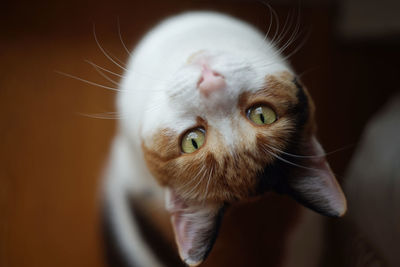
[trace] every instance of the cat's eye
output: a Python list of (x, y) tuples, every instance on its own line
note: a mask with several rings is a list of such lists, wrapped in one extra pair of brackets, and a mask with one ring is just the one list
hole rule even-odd
[(265, 105), (260, 104), (252, 107), (247, 111), (247, 115), (249, 119), (253, 122), (258, 125), (263, 125), (270, 124), (274, 123), (277, 119), (277, 116), (273, 109)]
[(205, 141), (205, 130), (201, 128), (197, 128), (187, 132), (183, 137), (181, 143), (181, 148), (184, 153), (192, 153), (199, 149), (204, 143)]

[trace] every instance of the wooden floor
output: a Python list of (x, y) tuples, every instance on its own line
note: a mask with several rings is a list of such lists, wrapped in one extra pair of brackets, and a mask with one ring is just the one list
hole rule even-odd
[[(114, 92), (63, 76), (55, 71), (63, 72), (111, 87), (115, 85), (102, 78), (85, 60), (89, 60), (120, 75), (123, 71), (105, 57), (94, 40), (92, 27), (95, 22), (97, 36), (101, 45), (115, 57), (125, 62), (128, 56), (119, 40), (117, 22), (119, 17), (123, 39), (130, 48), (148, 28), (167, 15), (194, 8), (211, 8), (215, 10), (224, 11), (249, 21), (266, 31), (269, 18), (268, 9), (259, 2), (231, 1), (174, 1), (137, 2), (129, 1), (108, 2), (104, 1), (21, 1), (3, 4), (0, 13), (0, 241), (0, 267), (73, 267), (104, 266), (104, 257), (100, 224), (101, 175), (115, 127), (115, 119), (95, 119), (85, 115), (96, 115), (114, 111)], [(395, 46), (388, 44), (381, 45), (364, 43), (342, 44), (334, 33), (335, 6), (314, 6), (301, 7), (301, 24), (304, 29), (312, 29), (308, 41), (300, 51), (292, 57), (293, 64), (314, 97), (317, 106), (320, 138), (328, 151), (356, 144), (366, 122), (372, 115), (398, 87), (398, 80), (400, 52)], [(330, 156), (331, 165), (341, 180), (354, 146)], [(298, 6), (276, 6), (282, 24), (289, 13), (296, 14)], [(111, 75), (117, 82), (120, 77)]]

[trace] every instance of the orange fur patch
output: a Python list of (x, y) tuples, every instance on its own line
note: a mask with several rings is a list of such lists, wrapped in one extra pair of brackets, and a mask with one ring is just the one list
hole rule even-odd
[[(224, 145), (224, 140), (218, 130), (207, 124), (206, 118), (197, 117), (197, 124), (206, 130), (206, 141), (200, 149), (190, 154), (181, 153), (180, 140), (182, 133), (177, 133), (170, 129), (163, 129), (150, 138), (150, 142), (143, 142), (142, 146), (145, 160), (150, 171), (160, 184), (174, 188), (175, 192), (187, 200), (226, 202), (247, 198), (255, 192), (258, 182), (258, 175), (268, 164), (272, 164), (275, 159), (269, 152), (277, 152), (269, 147), (284, 150), (292, 135), (296, 131), (294, 118), (291, 117), (289, 110), (298, 104), (297, 94), (299, 89), (293, 81), (295, 77), (287, 71), (276, 75), (267, 75), (264, 88), (253, 94), (246, 92), (239, 97), (238, 108), (243, 116), (243, 120), (233, 121), (240, 141), (233, 149)], [(273, 124), (262, 126), (255, 125), (248, 120), (246, 110), (252, 106), (261, 103), (265, 103), (275, 110), (279, 119)], [(307, 123), (309, 129), (313, 123), (309, 119)]]

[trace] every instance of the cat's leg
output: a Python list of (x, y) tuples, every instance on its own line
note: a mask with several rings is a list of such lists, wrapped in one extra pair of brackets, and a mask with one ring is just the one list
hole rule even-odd
[[(130, 203), (131, 195), (139, 194), (142, 189), (139, 181), (135, 181), (135, 177), (141, 173), (135, 173), (132, 155), (129, 144), (125, 143), (123, 138), (119, 136), (114, 142), (111, 156), (104, 183), (105, 216), (108, 223), (113, 240), (117, 243), (116, 247), (121, 251), (125, 261), (127, 261), (129, 266), (141, 267), (154, 266), (163, 266), (152, 252), (141, 234), (139, 226), (133, 213), (134, 211), (131, 207)], [(136, 187), (136, 189), (131, 188)]]

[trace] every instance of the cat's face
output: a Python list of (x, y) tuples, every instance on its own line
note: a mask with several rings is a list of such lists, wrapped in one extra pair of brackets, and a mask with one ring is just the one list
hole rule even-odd
[[(254, 58), (240, 58), (234, 54), (212, 53), (205, 51), (199, 51), (183, 61), (180, 69), (170, 81), (163, 84), (164, 88), (155, 101), (154, 108), (145, 113), (142, 145), (145, 161), (156, 180), (169, 191), (167, 200), (181, 256), (188, 264), (195, 265), (203, 260), (211, 246), (217, 223), (219, 211), (225, 204), (251, 197), (269, 190), (277, 190), (291, 195), (306, 206), (323, 213), (336, 216), (345, 213), (345, 201), (341, 191), (324, 158), (322, 149), (314, 137), (315, 123), (313, 116), (314, 107), (307, 91), (300, 85), (292, 71), (283, 62), (275, 61), (264, 63)], [(315, 155), (320, 157), (289, 157), (290, 154)]]
[[(259, 73), (262, 69), (257, 63), (246, 59), (238, 60), (232, 55), (220, 54), (213, 56), (203, 50), (190, 56), (172, 79), (173, 84), (166, 84), (165, 101), (155, 104), (156, 107), (145, 117), (150, 117), (144, 127), (149, 129), (143, 144), (144, 154), (151, 172), (162, 185), (170, 187), (179, 195), (186, 199), (201, 201), (229, 202), (247, 197), (255, 192), (259, 183), (259, 176), (267, 165), (272, 165), (276, 159), (273, 155), (280, 150), (285, 151), (291, 143), (304, 132), (310, 132), (314, 123), (311, 117), (313, 107), (304, 90), (296, 84), (295, 76), (283, 65), (275, 66), (275, 69), (265, 69), (263, 74)], [(205, 94), (199, 88), (199, 82), (204, 78), (203, 65), (220, 75), (224, 82), (218, 90)], [(193, 152), (185, 152), (182, 146), (187, 134), (193, 131), (202, 137), (201, 144), (197, 144), (197, 149), (191, 144)], [(274, 116), (274, 121), (258, 124), (249, 114), (256, 108), (269, 112), (270, 116)]]

